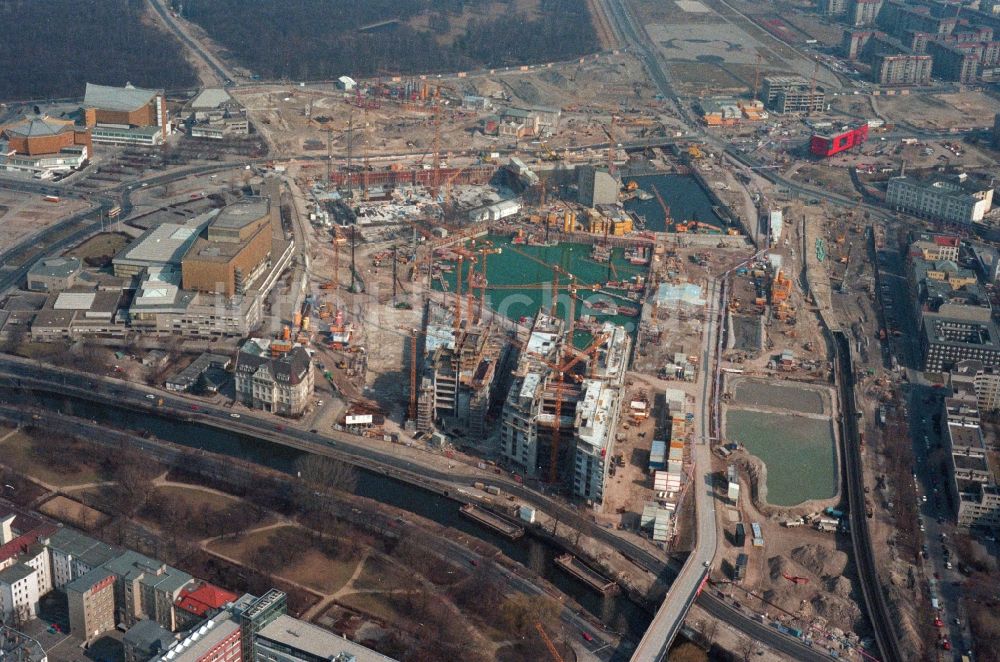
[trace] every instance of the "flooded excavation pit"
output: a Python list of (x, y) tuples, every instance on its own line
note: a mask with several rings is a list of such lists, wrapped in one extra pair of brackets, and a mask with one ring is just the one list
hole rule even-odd
[(737, 378), (727, 385), (727, 392), (732, 395), (725, 413), (725, 437), (727, 441), (739, 443), (766, 467), (766, 477), (760, 490), (761, 500), (772, 506), (791, 507), (807, 501), (831, 499), (838, 493), (838, 463), (835, 428), (832, 416), (832, 393), (825, 386), (774, 382)]

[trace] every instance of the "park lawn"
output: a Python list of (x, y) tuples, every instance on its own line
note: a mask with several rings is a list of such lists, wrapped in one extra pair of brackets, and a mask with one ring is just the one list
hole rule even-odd
[(241, 500), (232, 496), (205, 491), (196, 487), (188, 487), (168, 485), (156, 487), (156, 493), (170, 499), (182, 501), (190, 508), (195, 511), (200, 511), (207, 506), (214, 512), (222, 511)]
[(402, 602), (399, 597), (388, 594), (358, 593), (351, 593), (338, 599), (338, 602), (345, 606), (356, 609), (383, 619), (388, 623), (396, 624), (407, 621), (409, 617), (407, 612), (402, 611)]
[(266, 545), (272, 536), (286, 526), (273, 529), (270, 529), (243, 534), (235, 538), (229, 537), (211, 542), (208, 546), (208, 549), (226, 557), (234, 559), (245, 565), (254, 551)]
[(329, 558), (317, 550), (308, 550), (299, 561), (287, 567), (277, 569), (275, 573), (280, 578), (312, 588), (323, 594), (332, 594), (341, 588), (348, 582), (358, 565), (360, 559), (354, 559), (342, 561)]
[(371, 555), (367, 560), (361, 573), (355, 581), (353, 587), (360, 590), (410, 589), (420, 588), (421, 583), (414, 578), (412, 571), (408, 570), (377, 556)]
[(39, 439), (19, 431), (0, 443), (0, 462), (14, 470), (41, 482), (60, 487), (98, 482), (103, 481), (97, 466), (83, 463), (76, 465), (75, 469), (65, 473), (53, 470), (43, 459), (36, 456), (33, 451), (36, 444), (44, 444), (44, 439)]

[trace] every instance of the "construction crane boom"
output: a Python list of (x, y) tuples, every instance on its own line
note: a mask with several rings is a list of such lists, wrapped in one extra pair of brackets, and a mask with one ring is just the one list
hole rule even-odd
[(554, 662), (564, 662), (564, 660), (556, 648), (554, 644), (548, 636), (540, 622), (536, 622), (535, 627), (545, 644), (548, 651)]

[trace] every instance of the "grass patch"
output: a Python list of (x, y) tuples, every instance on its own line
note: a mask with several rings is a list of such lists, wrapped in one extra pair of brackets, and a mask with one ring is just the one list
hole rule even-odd
[(179, 486), (162, 486), (155, 489), (157, 494), (172, 501), (178, 501), (183, 503), (193, 510), (207, 509), (218, 512), (241, 500), (234, 497), (208, 492), (195, 488), (190, 488)]
[(391, 595), (378, 594), (350, 593), (337, 601), (343, 605), (374, 616), (390, 623), (399, 623), (409, 619), (409, 615), (404, 609), (402, 600)]
[[(230, 538), (214, 541), (208, 546), (210, 550), (222, 555), (236, 560), (244, 564), (249, 564), (251, 556), (254, 552), (267, 545), (278, 529), (270, 529), (265, 531), (252, 532), (235, 538)], [(298, 527), (282, 527), (295, 530)]]
[[(14, 470), (45, 483), (60, 487), (103, 481), (98, 466), (81, 461), (74, 462), (71, 467), (64, 464), (55, 465), (46, 455), (50, 453), (61, 453), (64, 445), (73, 451), (78, 444), (64, 439), (48, 439), (40, 432), (36, 438), (23, 432), (18, 432), (0, 443), (0, 462)], [(55, 448), (58, 442), (59, 449)]]
[[(356, 558), (340, 559), (331, 558), (319, 550), (310, 547), (310, 540), (303, 529), (292, 525), (251, 533), (240, 537), (215, 541), (209, 545), (209, 549), (252, 568), (264, 569), (276, 576), (311, 588), (325, 594), (334, 592), (346, 584), (360, 561)], [(295, 541), (301, 546), (293, 552), (288, 551), (290, 541)], [(283, 559), (278, 557), (280, 548), (288, 555)]]
[(412, 571), (401, 567), (377, 556), (369, 556), (361, 573), (352, 585), (357, 589), (374, 590), (395, 589), (393, 588), (405, 589), (418, 588), (421, 584), (414, 579)]
[(102, 266), (110, 262), (111, 258), (127, 245), (131, 239), (127, 235), (120, 233), (104, 233), (93, 237), (79, 246), (68, 251), (66, 255), (80, 258), (85, 261), (91, 266)]
[(276, 575), (289, 581), (313, 588), (319, 592), (326, 594), (333, 593), (343, 587), (348, 581), (357, 567), (359, 560), (352, 560), (342, 561), (329, 558), (319, 551), (309, 549), (300, 560), (290, 566), (276, 570)]

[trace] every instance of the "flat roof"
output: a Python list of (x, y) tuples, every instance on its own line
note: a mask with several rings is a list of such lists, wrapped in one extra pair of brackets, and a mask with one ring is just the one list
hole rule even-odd
[(223, 104), (230, 103), (234, 101), (230, 94), (222, 88), (206, 88), (199, 93), (190, 103), (191, 109), (212, 109), (217, 108)]
[(171, 223), (163, 223), (145, 232), (132, 244), (124, 249), (112, 260), (116, 263), (129, 264), (147, 264), (178, 265), (193, 243), (197, 240), (199, 232), (207, 225), (216, 212), (213, 210), (181, 224)]
[(267, 640), (288, 648), (301, 651), (318, 658), (328, 660), (346, 652), (354, 657), (357, 662), (392, 662), (390, 658), (319, 627), (283, 614), (259, 631), (257, 645), (267, 645)]
[(80, 259), (75, 257), (54, 257), (52, 258), (44, 258), (34, 263), (29, 270), (28, 275), (33, 276), (56, 277), (65, 278), (75, 273), (80, 270), (82, 264)]
[(210, 224), (211, 228), (239, 229), (259, 220), (270, 212), (270, 198), (255, 196), (242, 199), (224, 207)]
[(62, 292), (57, 297), (53, 306), (53, 310), (85, 310), (90, 309), (95, 300), (96, 292)]
[(186, 637), (160, 656), (153, 659), (159, 662), (181, 662), (201, 660), (216, 646), (240, 630), (240, 624), (233, 619), (227, 611), (225, 614), (203, 622)]

